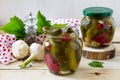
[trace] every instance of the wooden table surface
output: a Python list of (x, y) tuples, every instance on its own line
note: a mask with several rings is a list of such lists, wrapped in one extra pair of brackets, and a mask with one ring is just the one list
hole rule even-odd
[(120, 31), (119, 33), (120, 29), (120, 28), (116, 28), (115, 33), (115, 37), (114, 35), (113, 43), (111, 44), (115, 45), (116, 49), (116, 55), (113, 59), (105, 60), (100, 60), (105, 63), (103, 64), (104, 68), (95, 68), (88, 66), (88, 63), (92, 61), (93, 60), (86, 59), (82, 57), (79, 67), (78, 71), (72, 74), (64, 76), (59, 76), (52, 74), (48, 71), (48, 69), (44, 63), (44, 61), (40, 62), (32, 62), (32, 67), (29, 67), (29, 64), (27, 68), (23, 69), (19, 69), (19, 64), (23, 63), (21, 62), (23, 61), (18, 61), (14, 63), (12, 63), (8, 65), (6, 65), (0, 64), (0, 80), (120, 80)]

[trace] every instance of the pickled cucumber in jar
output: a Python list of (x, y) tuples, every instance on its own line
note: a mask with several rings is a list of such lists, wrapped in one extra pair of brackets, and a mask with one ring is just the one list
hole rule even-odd
[(78, 36), (74, 30), (74, 29), (68, 27), (66, 28), (61, 28), (52, 30), (47, 28), (43, 28), (45, 29), (43, 30), (48, 36), (44, 42), (43, 46), (44, 54), (45, 63), (46, 63), (49, 69), (49, 71), (53, 73), (53, 74), (62, 75), (70, 74), (74, 72), (78, 69), (80, 60), (81, 59), (82, 49), (82, 43)]
[(83, 10), (84, 17), (81, 21), (81, 31), (83, 38), (83, 40), (86, 46), (97, 48), (102, 47), (109, 46), (113, 38), (115, 29), (115, 23), (113, 18), (112, 17), (113, 10), (109, 8), (103, 7), (90, 7)]

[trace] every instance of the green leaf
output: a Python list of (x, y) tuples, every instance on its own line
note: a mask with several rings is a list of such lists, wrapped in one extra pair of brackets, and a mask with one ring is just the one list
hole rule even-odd
[(97, 61), (93, 61), (91, 62), (87, 65), (94, 67), (96, 67), (103, 68), (103, 64), (105, 63)]
[(42, 15), (40, 11), (38, 11), (37, 16), (37, 21), (38, 19), (36, 26), (37, 24), (38, 29), (37, 27), (37, 32), (38, 34), (42, 34), (43, 32), (42, 28), (45, 26), (50, 27), (52, 26), (50, 21), (48, 21), (44, 15)]
[(0, 28), (2, 30), (7, 33), (12, 34), (14, 34), (17, 38), (18, 39), (24, 39), (25, 35), (25, 33), (24, 24), (21, 19), (20, 20), (17, 16), (13, 16), (15, 17), (10, 18), (10, 22), (9, 22)]
[(53, 24), (51, 28), (63, 28), (67, 26), (67, 24), (55, 24), (57, 23)]

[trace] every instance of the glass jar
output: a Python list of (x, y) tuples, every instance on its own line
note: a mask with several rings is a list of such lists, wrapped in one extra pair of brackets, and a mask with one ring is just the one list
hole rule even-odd
[(43, 44), (44, 58), (45, 62), (47, 65), (49, 69), (49, 71), (53, 73), (58, 75), (62, 75), (69, 74), (75, 72), (78, 68), (81, 57), (82, 51), (82, 43), (81, 39), (78, 38), (78, 34), (75, 33), (77, 32), (74, 32), (72, 28), (54, 29), (45, 29), (45, 27), (43, 31), (47, 34), (49, 35), (47, 37)]
[(103, 47), (110, 45), (111, 42), (113, 38), (115, 29), (115, 22), (113, 18), (112, 17), (113, 10), (109, 8), (103, 7), (90, 7), (83, 10), (84, 17), (81, 21), (81, 31), (83, 38), (83, 40), (86, 46), (92, 47), (96, 48)]

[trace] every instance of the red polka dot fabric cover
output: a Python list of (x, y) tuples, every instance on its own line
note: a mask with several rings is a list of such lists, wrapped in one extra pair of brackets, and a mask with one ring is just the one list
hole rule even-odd
[(46, 37), (46, 35), (45, 34), (41, 34), (37, 35), (35, 33), (35, 42), (38, 43), (42, 45)]
[(69, 26), (75, 26), (76, 27), (80, 25), (80, 20), (79, 19), (67, 18), (63, 18), (59, 19), (50, 19), (52, 24), (56, 24), (54, 23), (61, 24), (67, 24)]
[(8, 64), (12, 62), (15, 62), (17, 59), (14, 58), (12, 54), (11, 47), (12, 49), (12, 45), (16, 40), (16, 39), (14, 35), (6, 34), (0, 34), (0, 63), (4, 64)]

